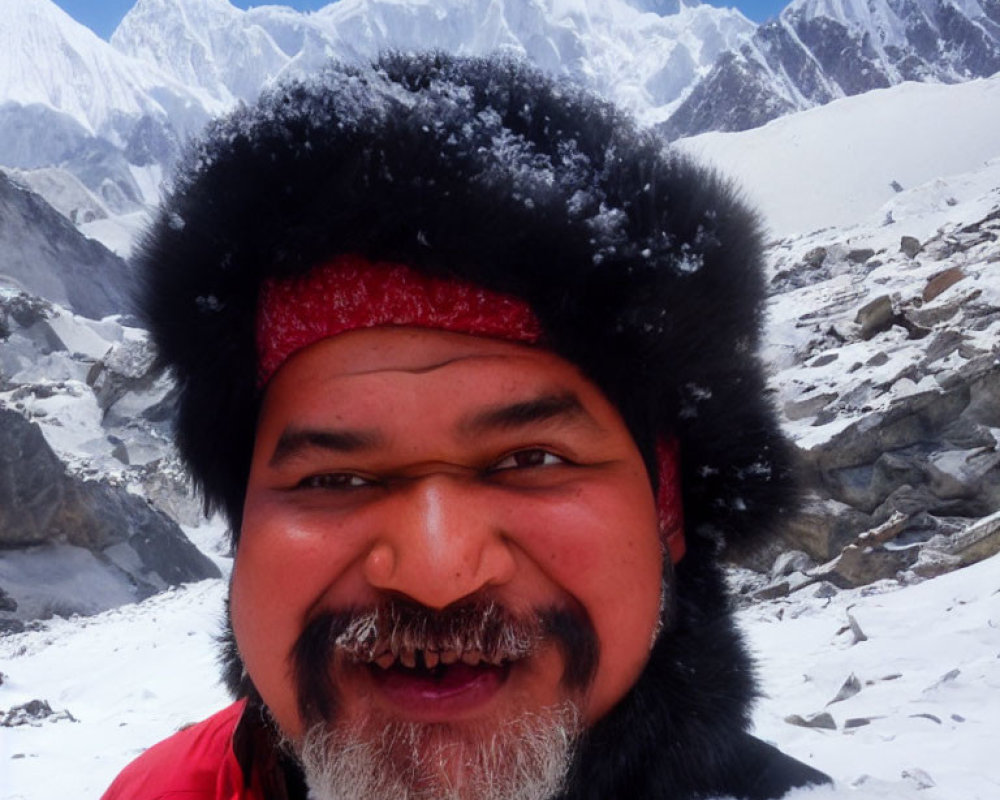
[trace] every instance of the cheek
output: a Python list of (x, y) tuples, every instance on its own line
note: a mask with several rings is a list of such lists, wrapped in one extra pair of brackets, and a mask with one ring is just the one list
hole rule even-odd
[(522, 531), (511, 537), (552, 583), (577, 600), (586, 610), (595, 627), (601, 647), (599, 667), (587, 706), (587, 717), (592, 720), (599, 718), (621, 699), (638, 678), (648, 658), (652, 635), (658, 620), (662, 574), (662, 553), (654, 504), (648, 491), (625, 493), (613, 489), (609, 491), (583, 490), (562, 503), (538, 503), (520, 510), (508, 524), (511, 531)]
[(342, 537), (330, 528), (312, 524), (307, 516), (292, 514), (249, 496), (244, 513), (245, 520), (235, 558), (230, 589), (231, 618), (238, 647), (251, 679), (286, 734), (294, 736), (298, 734), (298, 718), (288, 655), (313, 611), (334, 601), (329, 599), (337, 591), (345, 593), (342, 576), (354, 560)]

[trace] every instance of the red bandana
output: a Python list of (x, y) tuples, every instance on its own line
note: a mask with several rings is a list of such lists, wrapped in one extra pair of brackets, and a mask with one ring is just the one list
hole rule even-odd
[(536, 344), (541, 336), (541, 327), (529, 306), (521, 300), (455, 279), (442, 279), (424, 275), (404, 265), (382, 262), (371, 262), (356, 256), (341, 256), (299, 278), (266, 281), (262, 289), (257, 320), (257, 344), (259, 360), (258, 382), (262, 387), (293, 353), (323, 339), (353, 330), (382, 326), (405, 326), (431, 328), (529, 344)]
[[(541, 325), (525, 301), (455, 279), (442, 279), (424, 275), (404, 265), (385, 262), (371, 262), (359, 256), (344, 255), (299, 277), (281, 280), (271, 279), (263, 284), (258, 309), (256, 329), (259, 386), (264, 386), (287, 359), (300, 350), (323, 339), (354, 330), (382, 326), (405, 326), (429, 328), (537, 345), (541, 337)], [(658, 443), (659, 487), (656, 498), (661, 532), (674, 564), (685, 553), (677, 446), (673, 440)]]

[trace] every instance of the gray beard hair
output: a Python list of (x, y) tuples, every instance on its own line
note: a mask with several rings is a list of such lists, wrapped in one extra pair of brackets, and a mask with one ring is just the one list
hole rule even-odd
[(580, 715), (575, 705), (569, 702), (537, 712), (526, 712), (501, 724), (463, 730), (461, 726), (390, 721), (375, 725), (329, 727), (324, 723), (315, 724), (294, 749), (304, 770), (310, 800), (550, 800), (563, 789), (580, 731)]

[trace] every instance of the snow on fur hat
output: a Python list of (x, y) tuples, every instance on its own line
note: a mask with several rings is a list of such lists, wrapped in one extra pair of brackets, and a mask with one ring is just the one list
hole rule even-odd
[(467, 282), (526, 301), (539, 322), (545, 346), (580, 367), (619, 408), (656, 481), (656, 443), (671, 437), (678, 443), (689, 554), (709, 562), (721, 538), (749, 538), (767, 528), (788, 499), (788, 456), (765, 391), (757, 350), (764, 294), (758, 221), (719, 177), (665, 150), (663, 142), (604, 101), (513, 59), (469, 59), (427, 54), (386, 56), (372, 68), (334, 64), (314, 78), (281, 86), (215, 123), (190, 150), (139, 252), (137, 263), (142, 282), (138, 306), (161, 355), (178, 380), (176, 441), (210, 507), (224, 511), (237, 538), (261, 391), (254, 331), (262, 284), (295, 276), (344, 254), (403, 264), (427, 275)]

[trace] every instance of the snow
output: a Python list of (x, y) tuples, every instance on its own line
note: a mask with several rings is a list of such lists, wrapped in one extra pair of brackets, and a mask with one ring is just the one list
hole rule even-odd
[(106, 219), (99, 219), (78, 226), (80, 232), (89, 238), (96, 240), (120, 257), (127, 260), (132, 254), (133, 249), (140, 235), (145, 229), (149, 222), (149, 215), (144, 210), (131, 213), (113, 216)]
[[(788, 800), (919, 798), (925, 800), (994, 800), (1000, 793), (1000, 766), (994, 761), (1000, 739), (1000, 556), (914, 586), (887, 582), (821, 599), (813, 585), (790, 597), (753, 606), (737, 615), (759, 660), (765, 695), (755, 714), (756, 734), (834, 776), (837, 789), (793, 792)], [(149, 745), (227, 704), (216, 660), (226, 578), (179, 587), (145, 601), (88, 618), (54, 619), (29, 632), (0, 638), (0, 664), (5, 675), (0, 691), (0, 709), (39, 699), (47, 700), (54, 711), (68, 710), (76, 722), (66, 719), (0, 730), (0, 754), (5, 770), (0, 800), (61, 800), (67, 797), (97, 797), (122, 767)], [(219, 522), (191, 531), (192, 537), (225, 569)], [(837, 730), (808, 729), (784, 721), (792, 715), (807, 717), (825, 710), (833, 716)], [(861, 690), (844, 700), (831, 703), (851, 675), (857, 679)], [(868, 639), (856, 643), (846, 624), (850, 613)], [(868, 719), (870, 723), (851, 728), (848, 720)]]
[[(906, 83), (837, 101), (776, 120), (760, 128), (738, 133), (708, 133), (676, 142), (676, 148), (712, 165), (739, 183), (751, 202), (761, 208), (773, 236), (782, 237), (826, 227), (847, 225), (875, 219), (880, 222), (890, 210), (908, 216), (934, 205), (936, 212), (946, 207), (947, 192), (941, 192), (939, 181), (964, 174), (953, 190), (971, 193), (999, 186), (1000, 169), (1000, 75), (956, 85)], [(902, 204), (891, 184), (894, 180), (905, 189), (921, 189), (907, 198), (912, 207)], [(969, 175), (987, 166), (990, 171), (974, 180)]]
[[(893, 785), (907, 798), (920, 787), (905, 773), (929, 775), (933, 785), (918, 794), (924, 800), (984, 800), (1000, 796), (1000, 768), (994, 760), (1000, 746), (1000, 728), (995, 724), (1000, 710), (1000, 558), (996, 558), (902, 590), (894, 581), (838, 594), (828, 600), (811, 596), (816, 587), (804, 589), (801, 598), (763, 603), (744, 612), (741, 618), (759, 655), (763, 687), (767, 695), (755, 718), (757, 733), (797, 757), (807, 759), (849, 785), (866, 777)], [(823, 711), (831, 713), (839, 728), (835, 731), (798, 728), (784, 721), (791, 713), (805, 717)], [(831, 702), (852, 674), (862, 684), (859, 692), (845, 701)], [(850, 613), (868, 639), (857, 644), (847, 626)], [(847, 728), (847, 720), (869, 720), (869, 724)]]
[(153, 66), (120, 53), (49, 0), (0, 0), (0, 96), (3, 102), (24, 105), (41, 104), (72, 117), (89, 132), (116, 137), (115, 124), (121, 116), (132, 117), (147, 114), (164, 117), (170, 109), (164, 103), (170, 95), (179, 105), (193, 104), (216, 114), (225, 107), (182, 85)]
[(110, 40), (114, 48), (223, 103), (252, 99), (262, 87), (282, 78), (312, 72), (330, 56), (350, 61), (369, 60), (385, 49), (438, 49), (475, 56), (498, 51), (524, 55), (549, 72), (571, 75), (627, 107), (648, 124), (666, 119), (723, 50), (736, 47), (753, 33), (754, 25), (736, 9), (680, 4), (679, 12), (663, 16), (638, 9), (626, 0), (542, 0), (534, 4), (518, 0), (436, 0), (432, 3), (396, 0), (340, 0), (312, 13), (298, 13), (282, 6), (261, 6), (243, 12), (223, 0), (140, 0), (126, 16)]

